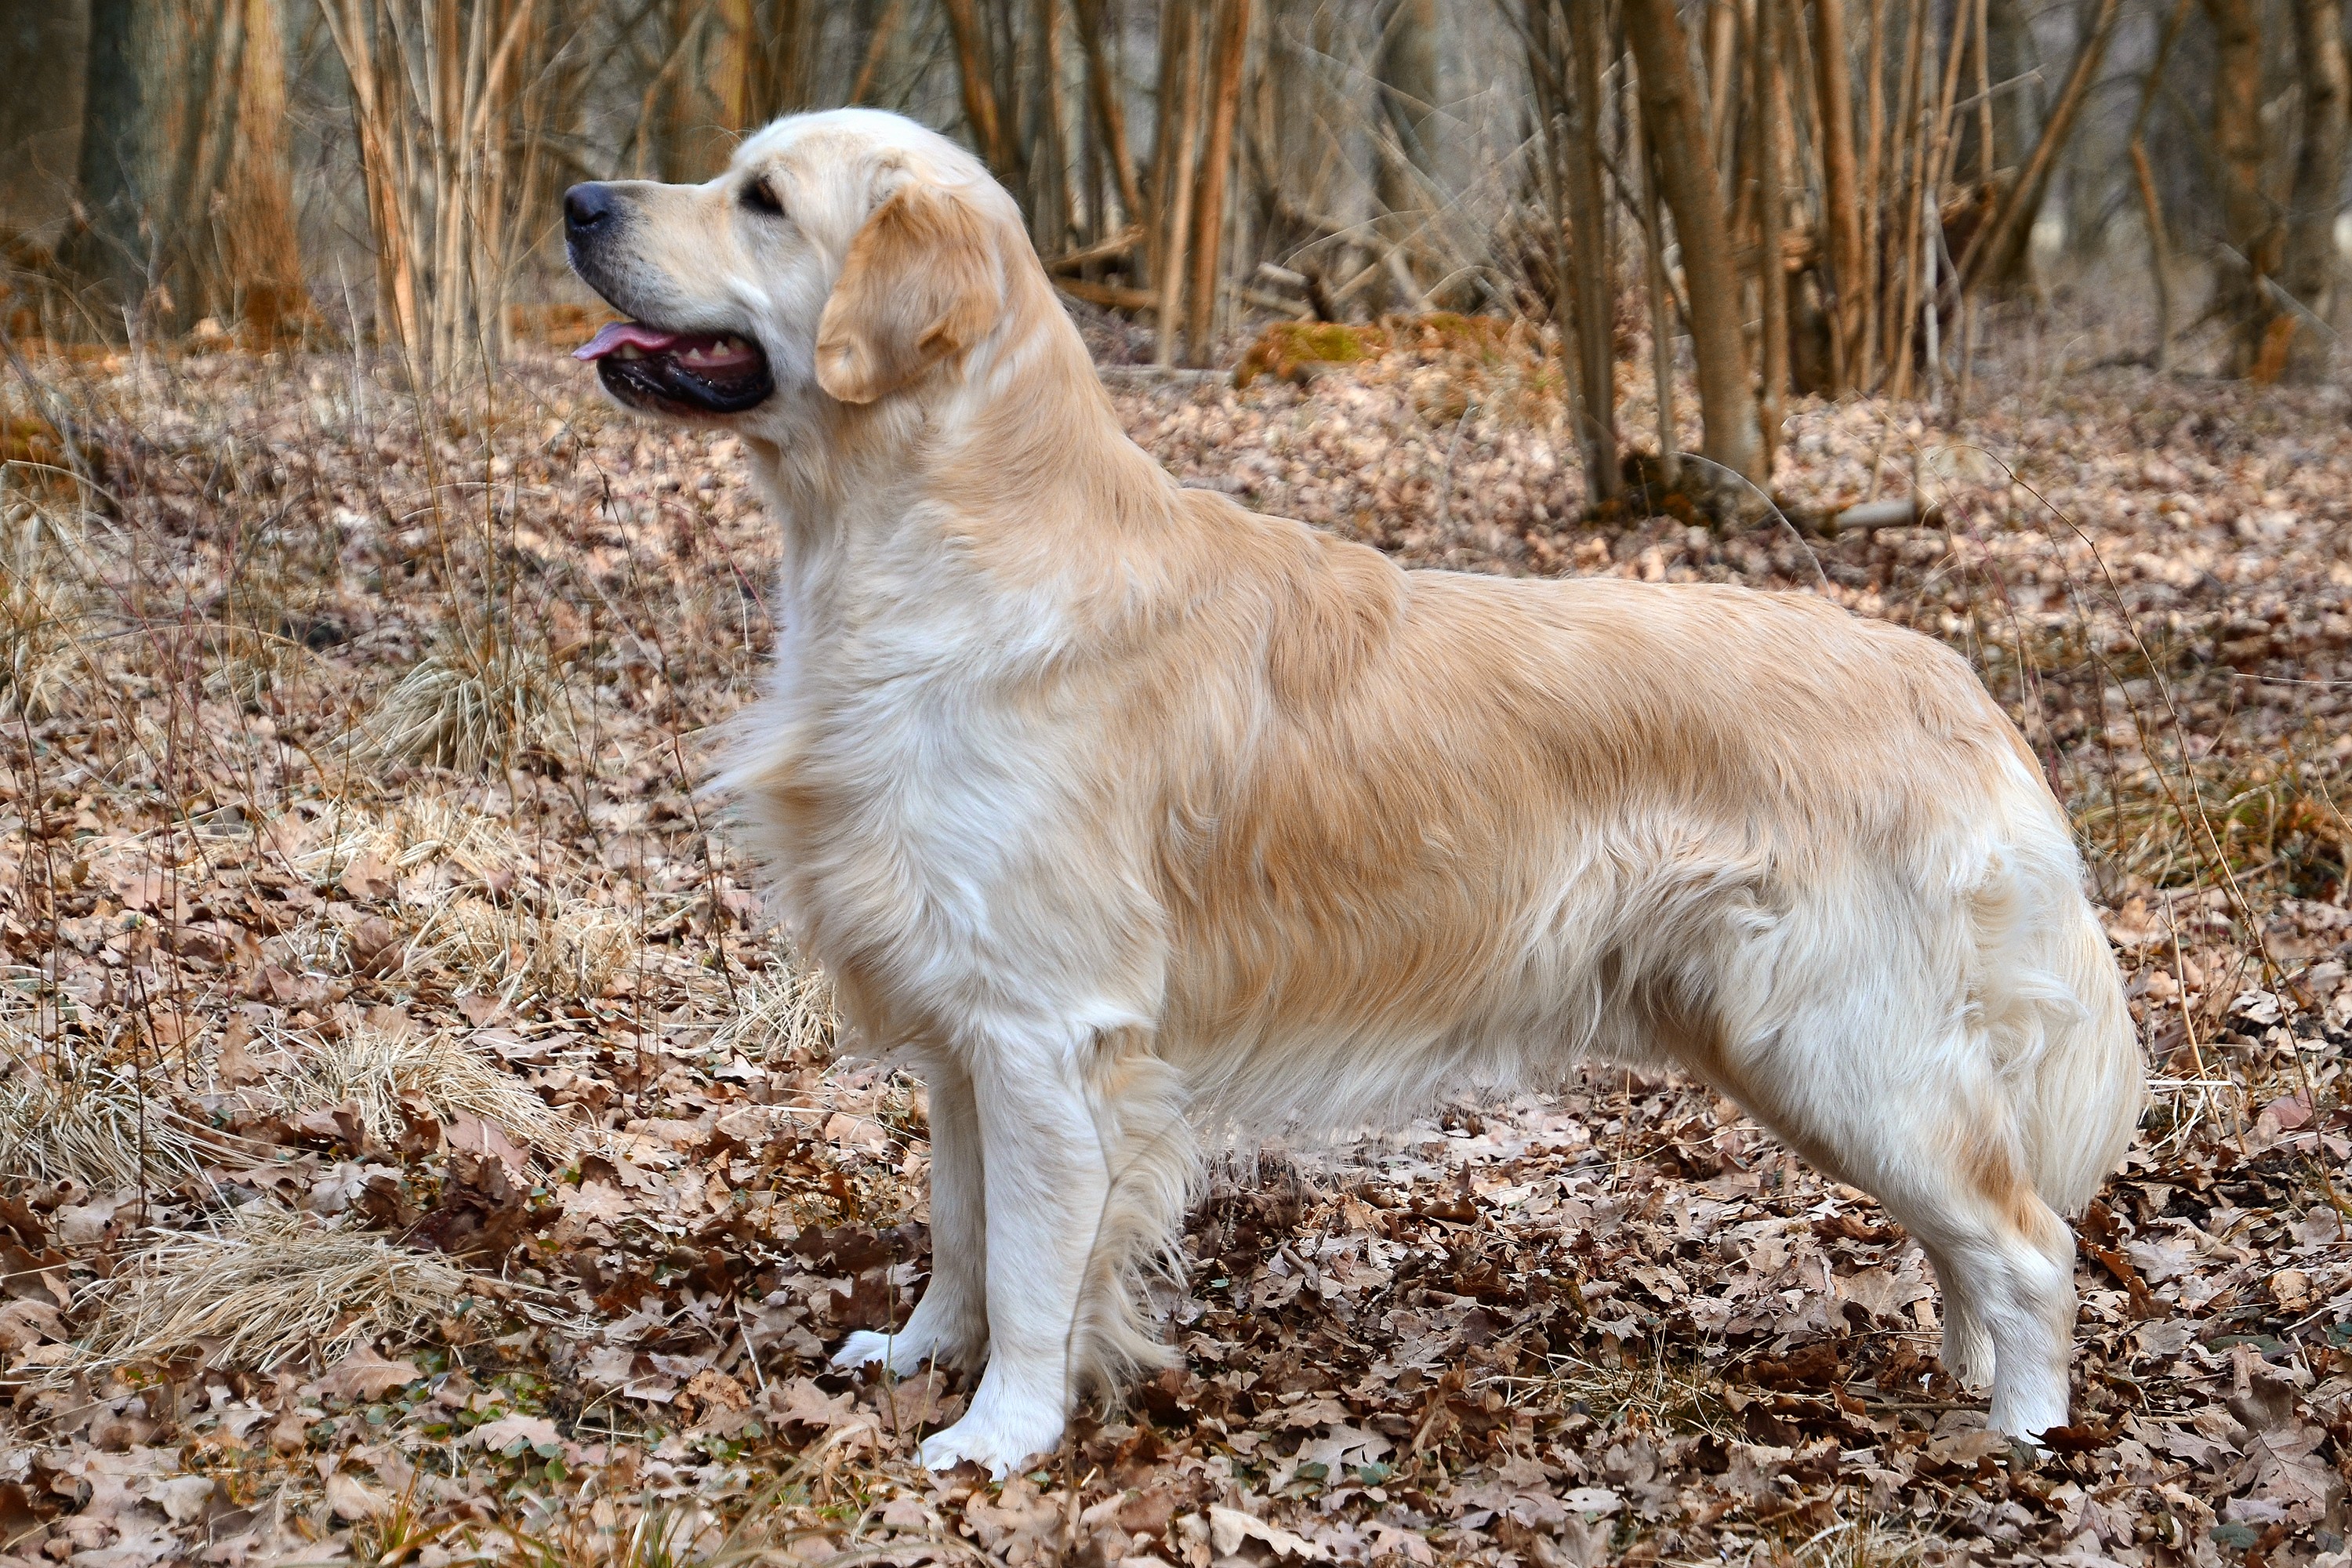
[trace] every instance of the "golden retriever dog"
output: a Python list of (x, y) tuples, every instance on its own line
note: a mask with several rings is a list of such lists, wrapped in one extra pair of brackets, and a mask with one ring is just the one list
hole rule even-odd
[(855, 110), (789, 117), (750, 139), (707, 184), (583, 184), (564, 197), (577, 273), (625, 316), (580, 352), (622, 404), (740, 435), (782, 540), (773, 683), (742, 726), (730, 775), (792, 929), (866, 1040), (913, 1061), (930, 1090), (933, 1275), (898, 1331), (851, 1336), (837, 1364), (952, 1363), (981, 1372), (967, 1414), (922, 1445), (926, 1462), (1005, 1470), (1057, 1446), (1080, 1391), (1170, 1360), (1142, 1295), (1146, 1270), (1171, 1264), (1205, 1145), (1283, 1129), (1358, 1130), (1472, 1090), (1556, 1084), (1580, 1058), (1675, 1065), (1732, 1098), (1820, 1168), (1874, 1194), (1927, 1251), (1944, 1294), (1946, 1364), (1990, 1388), (1990, 1423), (2026, 1437), (2065, 1422), (2074, 1296), (2068, 1210), (2084, 1203), (2129, 1143), (2141, 1101), (2141, 1060), (2114, 961), (2086, 900), (2070, 827), (2023, 742), (1954, 651), (1809, 596), (1608, 580), (1531, 581), (1402, 569), (1374, 550), (1178, 485), (1128, 437), (1004, 192), (969, 153), (900, 117)]

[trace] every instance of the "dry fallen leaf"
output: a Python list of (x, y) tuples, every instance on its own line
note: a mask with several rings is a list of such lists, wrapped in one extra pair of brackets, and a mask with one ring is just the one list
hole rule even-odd
[(416, 1381), (422, 1374), (414, 1361), (404, 1358), (394, 1360), (382, 1357), (372, 1346), (362, 1343), (309, 1386), (313, 1394), (350, 1401), (373, 1401), (397, 1388)]

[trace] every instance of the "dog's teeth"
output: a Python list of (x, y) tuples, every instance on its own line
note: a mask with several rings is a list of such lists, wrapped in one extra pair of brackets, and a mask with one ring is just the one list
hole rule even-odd
[(616, 350), (614, 357), (625, 360), (636, 360), (643, 357), (641, 350), (635, 344), (625, 343)]

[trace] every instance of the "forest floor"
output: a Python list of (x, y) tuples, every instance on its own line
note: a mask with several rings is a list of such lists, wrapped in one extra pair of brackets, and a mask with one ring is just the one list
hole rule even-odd
[[(1220, 1179), (1190, 1224), (1186, 1278), (1164, 1303), (1185, 1363), (1006, 1483), (919, 1469), (913, 1447), (970, 1393), (954, 1375), (884, 1384), (826, 1370), (839, 1337), (901, 1317), (928, 1272), (922, 1087), (836, 1045), (822, 978), (797, 970), (701, 777), (761, 673), (774, 546), (730, 439), (653, 429), (603, 405), (577, 366), (534, 354), (499, 383), (429, 407), (352, 357), (219, 353), (11, 359), (0, 562), (0, 1566), (313, 1563), (665, 1568), (749, 1559), (1108, 1564), (2064, 1562), (2342, 1564), (2352, 1449), (2352, 1253), (2343, 1215), (2352, 836), (2352, 427), (2346, 397), (2109, 371), (1987, 373), (1964, 419), (1876, 400), (1795, 405), (1777, 479), (1787, 517), (1720, 529), (1624, 505), (1588, 525), (1546, 364), (1511, 332), (1401, 326), (1353, 364), (1228, 384), (1117, 380), (1129, 428), (1179, 476), (1431, 563), (1485, 571), (1727, 581), (1819, 594), (1951, 641), (2013, 712), (2075, 816), (2152, 1064), (2145, 1136), (2082, 1225), (2075, 1424), (2041, 1458), (1983, 1430), (1981, 1401), (1941, 1369), (1932, 1277), (1901, 1231), (1690, 1083), (1594, 1069), (1549, 1096), (1456, 1109), (1349, 1152), (1282, 1153)], [(1903, 526), (1819, 532), (1843, 505), (1916, 493), (1927, 510)]]

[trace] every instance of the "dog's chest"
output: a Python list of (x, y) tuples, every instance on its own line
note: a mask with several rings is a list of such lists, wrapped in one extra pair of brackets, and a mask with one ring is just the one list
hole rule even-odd
[(1008, 697), (1005, 673), (981, 661), (951, 662), (788, 642), (782, 648), (770, 710), (781, 752), (758, 805), (770, 826), (786, 911), (816, 957), (830, 969), (875, 967), (949, 973), (1018, 960), (1025, 913), (1036, 901), (1066, 812), (1057, 799), (1068, 738)]

